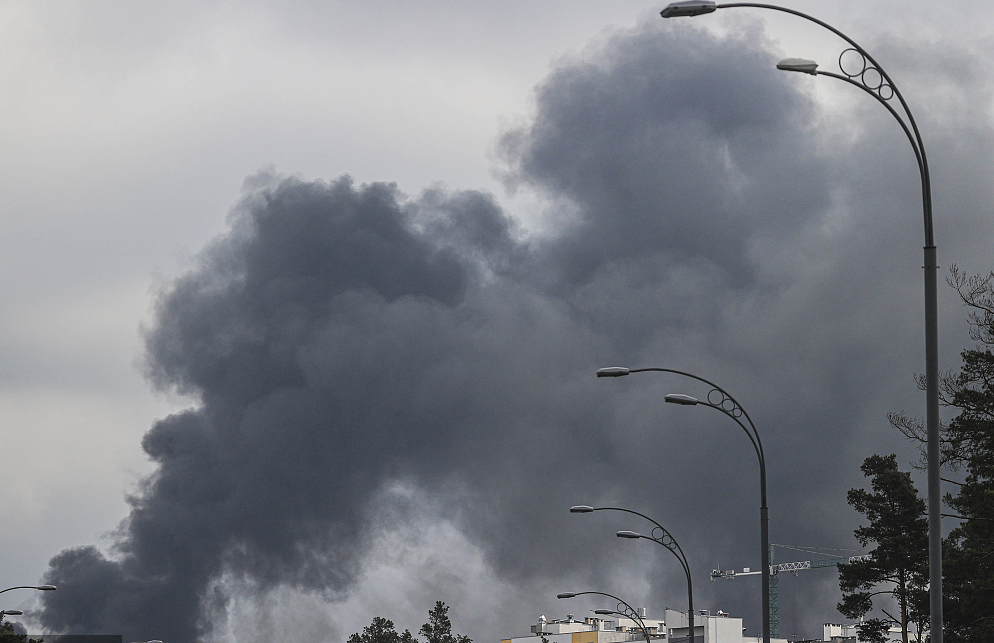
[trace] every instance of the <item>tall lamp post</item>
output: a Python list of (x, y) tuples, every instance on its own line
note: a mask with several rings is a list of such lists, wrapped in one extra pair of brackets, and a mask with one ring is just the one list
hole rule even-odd
[(687, 560), (679, 545), (669, 532), (656, 521), (638, 512), (624, 508), (610, 507), (593, 507), (585, 505), (577, 505), (570, 508), (570, 513), (587, 513), (604, 510), (619, 511), (636, 515), (642, 517), (655, 525), (651, 536), (647, 536), (631, 531), (619, 531), (615, 534), (621, 538), (634, 539), (645, 538), (663, 546), (673, 553), (680, 563), (686, 575), (688, 590), (688, 605), (689, 643), (695, 643), (695, 631), (693, 597), (693, 587), (691, 574)]
[[(776, 5), (753, 3), (735, 3), (717, 4), (710, 0), (686, 0), (671, 3), (660, 12), (663, 18), (700, 15), (713, 12), (718, 9), (744, 7), (774, 10), (798, 16), (831, 31), (851, 46), (840, 54), (839, 65), (842, 75), (817, 70), (814, 61), (793, 60), (781, 61), (777, 68), (827, 76), (848, 82), (867, 92), (884, 105), (901, 125), (913, 148), (920, 171), (924, 228), (925, 379), (926, 389), (926, 437), (929, 543), (930, 636), (933, 643), (943, 643), (941, 545), (941, 498), (940, 465), (938, 346), (937, 318), (937, 260), (933, 232), (932, 205), (929, 171), (925, 149), (916, 121), (905, 99), (889, 75), (870, 54), (846, 34), (822, 21), (801, 12)], [(850, 51), (860, 54), (861, 64), (847, 70), (843, 63), (843, 56)], [(898, 99), (904, 118), (887, 102), (894, 97)]]
[(617, 601), (617, 610), (593, 610), (598, 614), (616, 614), (624, 616), (637, 622), (646, 639), (646, 643), (652, 643), (650, 634), (644, 622), (638, 613), (633, 607), (623, 600), (613, 595), (607, 593), (595, 591), (586, 591), (582, 592), (564, 592), (557, 595), (557, 599), (568, 599), (583, 595), (598, 595), (607, 597)]
[(722, 388), (712, 382), (693, 374), (673, 369), (661, 368), (651, 368), (631, 369), (624, 367), (608, 367), (597, 370), (597, 377), (619, 377), (642, 372), (660, 372), (677, 374), (700, 381), (712, 387), (705, 401), (684, 394), (667, 394), (664, 402), (682, 405), (703, 405), (716, 409), (732, 419), (743, 429), (753, 446), (758, 459), (760, 470), (760, 494), (761, 498), (760, 517), (761, 530), (762, 628), (764, 643), (769, 643), (771, 614), (770, 603), (770, 575), (767, 488), (765, 456), (759, 434), (751, 419), (740, 404)]

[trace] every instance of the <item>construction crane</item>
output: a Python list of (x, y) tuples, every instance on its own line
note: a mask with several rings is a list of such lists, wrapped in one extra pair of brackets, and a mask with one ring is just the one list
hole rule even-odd
[[(777, 546), (788, 547), (783, 545), (770, 544), (770, 577), (769, 582), (770, 604), (770, 612), (769, 616), (771, 637), (779, 637), (779, 572), (788, 572), (796, 576), (799, 571), (821, 568), (834, 567), (841, 563), (845, 564), (869, 558), (869, 555), (861, 555), (846, 557), (839, 557), (774, 564), (774, 553), (773, 548)], [(733, 579), (739, 576), (748, 576), (762, 574), (760, 570), (753, 571), (746, 567), (741, 573), (734, 570), (722, 570), (718, 568), (711, 572), (711, 580), (722, 579)]]

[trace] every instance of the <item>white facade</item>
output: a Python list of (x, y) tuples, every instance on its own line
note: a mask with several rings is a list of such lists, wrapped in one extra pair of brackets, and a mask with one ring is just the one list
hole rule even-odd
[[(857, 632), (856, 628), (858, 624), (832, 624), (826, 623), (824, 626), (824, 632), (823, 641), (836, 643), (853, 642), (857, 641)], [(903, 640), (901, 629), (898, 625), (892, 625), (887, 632), (887, 641), (898, 643)], [(914, 630), (909, 630), (909, 641), (917, 643), (918, 639)]]
[[(564, 619), (551, 621), (542, 616), (537, 625), (531, 626), (531, 636), (502, 639), (501, 643), (540, 643), (542, 636), (551, 643), (637, 643), (645, 640), (645, 635), (634, 620), (619, 616), (592, 616), (578, 620), (571, 614)], [(716, 616), (705, 612), (695, 615), (695, 643), (761, 643), (762, 638), (758, 636), (743, 636), (742, 618), (733, 618), (720, 610)], [(685, 612), (666, 609), (662, 620), (647, 616), (642, 619), (654, 643), (688, 643), (688, 618)], [(784, 639), (772, 639), (770, 643), (789, 643)]]
[[(538, 625), (531, 626), (531, 633), (536, 634), (558, 634), (589, 631), (612, 632), (641, 632), (639, 625), (635, 620), (619, 615), (599, 615), (588, 617), (584, 617), (582, 621), (569, 614), (566, 619), (549, 621), (544, 616), (540, 617)], [(662, 622), (648, 617), (643, 607), (640, 611), (640, 617), (651, 635), (656, 635)]]
[[(694, 619), (695, 643), (761, 643), (763, 636), (744, 636), (743, 618), (732, 617), (728, 614), (719, 610), (718, 615), (712, 615), (706, 612), (696, 614)], [(665, 629), (668, 643), (689, 643), (689, 620), (686, 612), (667, 609), (665, 613)], [(778, 638), (771, 638), (771, 643), (787, 643), (786, 639)]]
[[(579, 620), (569, 614), (565, 619), (547, 620), (543, 614), (538, 624), (531, 626), (531, 635), (506, 639), (502, 639), (501, 643), (540, 643), (542, 636), (551, 643), (628, 643), (645, 640), (645, 636), (635, 621), (626, 617), (614, 615), (608, 616), (590, 616)], [(651, 637), (655, 638), (661, 634), (662, 622), (645, 616), (643, 620)]]

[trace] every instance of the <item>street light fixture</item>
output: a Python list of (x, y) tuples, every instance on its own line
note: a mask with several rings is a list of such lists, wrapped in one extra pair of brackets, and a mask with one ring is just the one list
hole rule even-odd
[[(851, 38), (831, 25), (799, 11), (775, 5), (743, 2), (715, 5), (709, 9), (703, 1), (670, 3), (660, 14), (663, 18), (701, 15), (718, 9), (742, 7), (767, 9), (795, 15), (827, 29), (847, 42), (851, 46), (840, 54), (839, 65), (843, 75), (809, 69), (799, 69), (791, 63), (780, 69), (828, 76), (845, 81), (867, 92), (884, 105), (901, 125), (910, 141), (919, 165), (921, 183), (924, 230), (924, 299), (926, 422), (926, 443), (928, 507), (930, 635), (932, 643), (943, 643), (941, 543), (942, 539), (941, 511), (938, 338), (937, 285), (937, 255), (934, 241), (930, 176), (925, 148), (917, 123), (905, 99), (889, 75), (869, 53)], [(860, 55), (862, 65), (847, 70), (841, 60), (850, 50)], [(898, 98), (904, 118), (887, 102), (894, 97)], [(879, 74), (879, 83), (866, 81), (868, 73), (871, 78)], [(764, 632), (764, 643), (770, 642)]]
[[(660, 372), (677, 374), (700, 381), (712, 387), (705, 401), (685, 394), (667, 394), (664, 399), (668, 403), (690, 406), (701, 405), (716, 409), (732, 419), (743, 429), (753, 446), (759, 462), (760, 472), (760, 493), (761, 499), (760, 516), (761, 530), (762, 626), (764, 643), (769, 643), (771, 614), (770, 595), (770, 575), (767, 488), (765, 458), (762, 444), (758, 431), (749, 416), (738, 402), (722, 388), (712, 382), (693, 374), (673, 369), (661, 368), (652, 368), (630, 369), (626, 367), (608, 367), (597, 370), (597, 377), (616, 377), (643, 372)], [(744, 423), (742, 417), (748, 424)]]
[(24, 613), (20, 610), (13, 609), (15, 610), (0, 610), (0, 622), (5, 616), (10, 615), (21, 615)]
[(597, 614), (615, 614), (629, 618), (637, 623), (644, 635), (647, 643), (652, 643), (650, 634), (644, 622), (638, 613), (633, 607), (623, 600), (613, 595), (607, 593), (595, 591), (586, 591), (582, 592), (564, 592), (557, 595), (557, 599), (568, 599), (583, 595), (598, 595), (607, 597), (617, 601), (617, 610), (593, 610)]
[(638, 512), (624, 508), (612, 507), (593, 507), (586, 505), (577, 505), (570, 508), (570, 513), (589, 513), (595, 511), (618, 511), (636, 515), (647, 520), (655, 525), (652, 532), (652, 536), (646, 536), (633, 531), (623, 530), (616, 533), (617, 537), (629, 539), (645, 538), (663, 546), (673, 553), (680, 563), (686, 575), (688, 590), (688, 621), (689, 643), (695, 643), (695, 632), (692, 577), (687, 559), (679, 545), (669, 532), (656, 521)]
[(661, 13), (664, 18), (675, 17), (694, 16), (714, 12), (717, 7), (714, 1), (706, 0), (685, 0), (678, 2), (674, 2), (667, 6)]
[(800, 58), (786, 58), (776, 64), (777, 69), (788, 71), (793, 71), (815, 75), (818, 65), (816, 61)]
[(699, 400), (691, 396), (682, 394), (667, 394), (664, 399), (665, 402), (681, 405), (688, 405), (690, 406), (699, 404)]

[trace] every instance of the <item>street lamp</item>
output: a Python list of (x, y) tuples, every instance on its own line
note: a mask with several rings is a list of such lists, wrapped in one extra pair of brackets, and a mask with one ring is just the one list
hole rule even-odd
[[(37, 586), (16, 586), (0, 590), (1, 593), (17, 589), (33, 589), (43, 591), (50, 591), (58, 589), (55, 585), (41, 585)], [(20, 615), (24, 613), (19, 610), (0, 610), (0, 622), (5, 615)]]
[(570, 513), (587, 513), (604, 510), (619, 511), (636, 515), (642, 517), (655, 525), (651, 536), (647, 536), (631, 531), (619, 531), (615, 534), (620, 538), (635, 539), (644, 538), (655, 542), (665, 547), (675, 555), (685, 572), (688, 588), (688, 609), (689, 643), (695, 643), (695, 632), (692, 577), (687, 560), (680, 546), (667, 530), (654, 520), (638, 512), (628, 509), (613, 507), (593, 507), (585, 505), (578, 505), (570, 508)]
[(617, 614), (629, 618), (638, 623), (639, 627), (642, 631), (646, 639), (646, 643), (651, 643), (651, 636), (644, 622), (636, 610), (623, 600), (617, 597), (607, 593), (595, 591), (587, 591), (583, 592), (564, 592), (557, 595), (557, 599), (567, 599), (589, 594), (605, 596), (617, 601), (617, 610), (593, 610), (598, 614)]
[(0, 591), (2, 593), (13, 590), (18, 589), (33, 589), (43, 591), (50, 591), (58, 589), (55, 585), (41, 585), (39, 586), (17, 586), (4, 589)]
[[(933, 231), (930, 177), (924, 144), (914, 117), (903, 96), (889, 75), (870, 54), (846, 34), (822, 21), (799, 11), (769, 4), (745, 3), (716, 4), (707, 0), (688, 0), (672, 3), (661, 11), (661, 17), (694, 16), (724, 8), (748, 7), (774, 10), (798, 16), (831, 31), (851, 45), (839, 56), (839, 66), (843, 75), (820, 71), (815, 67), (799, 68), (795, 61), (781, 61), (780, 69), (834, 77), (847, 82), (867, 92), (885, 106), (900, 124), (911, 142), (919, 167), (921, 183), (924, 230), (925, 377), (926, 399), (926, 444), (928, 497), (930, 634), (932, 643), (943, 643), (941, 544), (941, 497), (940, 460), (937, 277), (937, 259)], [(842, 58), (850, 51), (859, 54), (861, 63), (847, 70)], [(897, 96), (905, 119), (887, 101)]]
[(680, 2), (674, 2), (667, 6), (661, 13), (663, 18), (675, 17), (694, 16), (714, 12), (717, 7), (713, 1), (703, 0), (685, 0)]
[[(770, 603), (770, 573), (767, 491), (765, 456), (759, 434), (751, 419), (739, 403), (723, 389), (712, 382), (693, 374), (673, 369), (654, 368), (631, 369), (624, 367), (608, 367), (597, 370), (597, 377), (619, 377), (642, 372), (660, 372), (677, 374), (697, 380), (713, 387), (704, 401), (685, 394), (667, 394), (664, 402), (687, 406), (702, 405), (716, 409), (732, 419), (743, 429), (753, 446), (759, 461), (761, 502), (760, 513), (761, 523), (762, 627), (764, 643), (769, 643), (771, 614)], [(749, 425), (743, 423), (743, 417)]]

